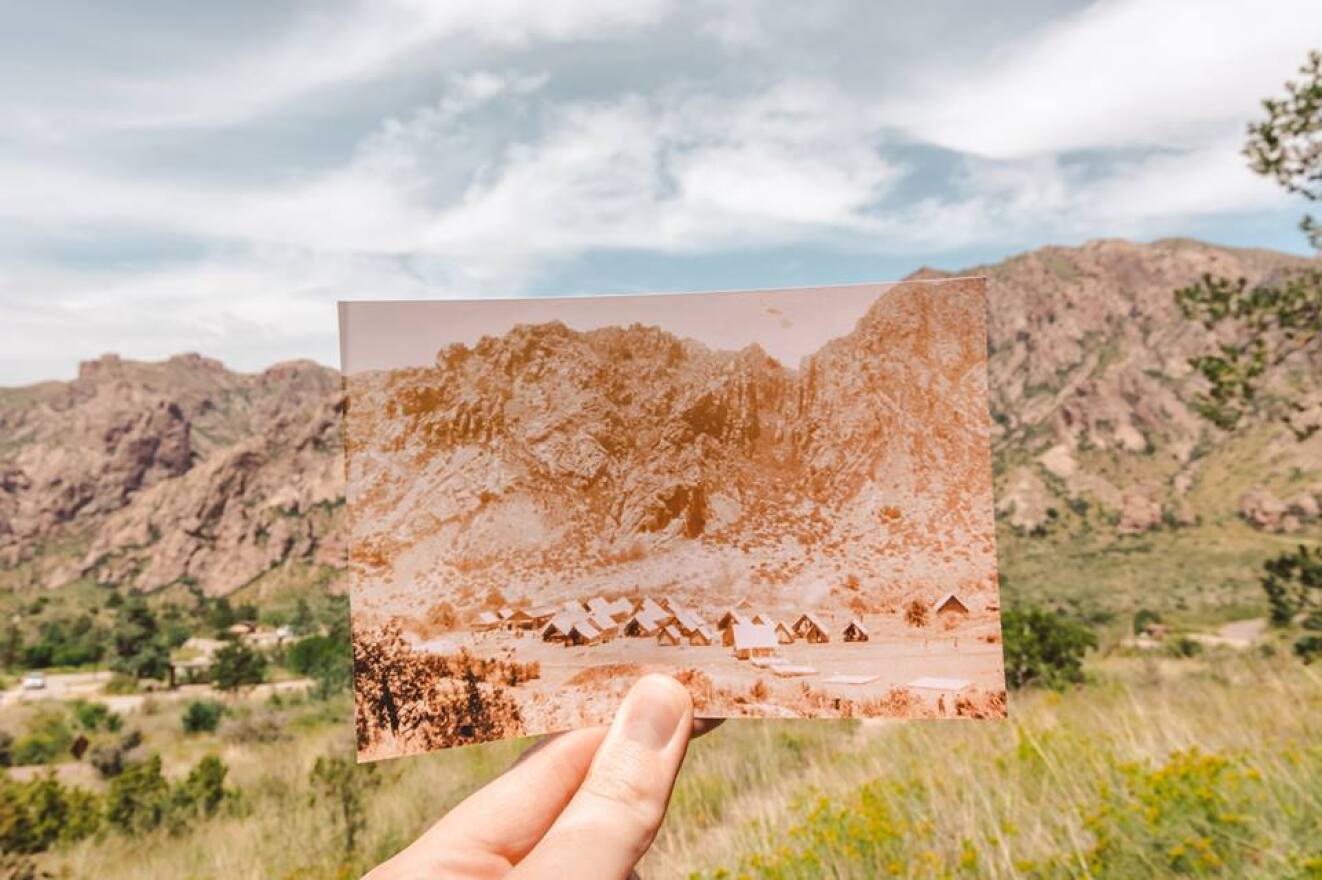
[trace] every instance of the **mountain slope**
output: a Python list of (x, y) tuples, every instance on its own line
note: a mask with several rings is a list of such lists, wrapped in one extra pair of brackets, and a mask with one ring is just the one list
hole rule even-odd
[(939, 568), (954, 586), (973, 593), (990, 586), (993, 569), (986, 406), (984, 300), (973, 284), (913, 282), (882, 296), (848, 333), (793, 368), (778, 363), (756, 347), (716, 352), (651, 327), (610, 328), (579, 333), (558, 323), (515, 327), (508, 335), (440, 351), (435, 367), (353, 375), (349, 380), (350, 485), (357, 490), (356, 559), (375, 581), (394, 578), (400, 594), (460, 591), (476, 596), (511, 585), (547, 599), (565, 584), (597, 589), (714, 590), (712, 571), (730, 570), (729, 588), (745, 592), (821, 589), (823, 583), (866, 572), (895, 592), (909, 591)]
[[(1123, 587), (1136, 597), (1200, 583), (1232, 585), (1215, 600), (1229, 602), (1253, 589), (1255, 562), (1269, 551), (1318, 534), (1308, 500), (1322, 492), (1322, 434), (1300, 444), (1269, 420), (1251, 420), (1233, 437), (1210, 427), (1191, 407), (1199, 385), (1186, 362), (1214, 339), (1179, 317), (1171, 292), (1207, 271), (1261, 282), (1308, 263), (1297, 256), (1184, 242), (1096, 241), (1077, 248), (1049, 247), (958, 274), (985, 272), (989, 279), (990, 386), (1001, 564), (1011, 586), (1063, 575), (1061, 559), (1101, 603)], [(0, 390), (0, 587), (54, 586), (79, 577), (125, 582), (148, 590), (190, 578), (216, 593), (236, 589), (262, 570), (296, 561), (339, 562), (344, 531), (337, 409), (342, 394), (336, 372), (310, 364), (283, 365), (256, 376), (232, 373), (211, 360), (187, 354), (156, 365), (106, 358), (85, 364), (77, 380)], [(660, 381), (681, 360), (693, 395), (679, 401), (668, 430), (742, 448), (752, 460), (771, 460), (790, 451), (822, 457), (817, 467), (830, 477), (811, 491), (833, 492), (850, 471), (779, 416), (794, 391), (775, 363), (754, 349), (718, 358), (641, 328), (602, 332), (590, 345), (650, 365), (638, 382)], [(601, 373), (584, 372), (561, 409), (582, 429), (556, 435), (555, 426), (527, 424), (527, 464), (559, 468), (571, 485), (589, 485), (616, 444), (659, 444), (663, 437), (637, 436), (611, 412), (629, 413), (631, 388), (601, 383)], [(693, 486), (716, 479), (711, 462), (697, 456), (673, 469), (636, 468), (626, 475), (635, 505), (602, 511), (629, 529), (716, 528), (741, 512), (721, 497), (694, 498)], [(438, 439), (476, 436), (522, 418), (518, 410), (460, 401), (461, 417), (436, 428)], [(500, 355), (509, 370), (551, 369), (552, 353), (530, 335), (522, 345)], [(1270, 380), (1318, 391), (1317, 371), (1293, 363)], [(499, 485), (511, 476), (494, 467), (480, 476)], [(860, 389), (831, 390), (841, 407)]]

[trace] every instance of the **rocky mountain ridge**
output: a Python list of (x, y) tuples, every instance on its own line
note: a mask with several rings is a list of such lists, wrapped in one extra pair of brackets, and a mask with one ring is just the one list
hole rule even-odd
[[(787, 583), (824, 556), (859, 566), (868, 554), (888, 559), (891, 579), (917, 579), (943, 556), (950, 576), (976, 589), (994, 569), (985, 378), (985, 303), (975, 281), (908, 283), (882, 295), (848, 335), (830, 342), (795, 368), (780, 364), (753, 345), (740, 351), (716, 351), (647, 326), (576, 332), (559, 323), (516, 327), (503, 337), (443, 349), (432, 368), (351, 375), (348, 427), (352, 507), (364, 516), (355, 525), (355, 559), (368, 568), (398, 568), (433, 535), (445, 552), (408, 572), (409, 583), (472, 584), (478, 591), (510, 581), (547, 576), (566, 583), (613, 566), (614, 581), (638, 583), (648, 576), (621, 561), (631, 552), (679, 554), (697, 570), (692, 541), (703, 543), (709, 564), (737, 549), (735, 567), (749, 569), (747, 586)], [(648, 566), (657, 577), (674, 577), (674, 562)]]
[[(339, 566), (343, 559), (343, 479), (339, 432), (343, 397), (337, 372), (309, 363), (284, 364), (257, 375), (234, 374), (206, 357), (184, 355), (153, 365), (106, 357), (85, 364), (76, 380), (0, 390), (0, 589), (55, 586), (76, 578), (121, 582), (149, 590), (180, 581), (225, 593), (290, 560)], [(1199, 384), (1186, 362), (1215, 339), (1179, 316), (1170, 292), (1207, 272), (1264, 282), (1311, 261), (1274, 252), (1223, 248), (1189, 241), (1096, 241), (1076, 248), (1048, 247), (959, 274), (985, 272), (989, 279), (990, 380), (998, 512), (1009, 535), (1032, 532), (1085, 503), (1106, 516), (1105, 527), (1120, 535), (1212, 516), (1241, 517), (1259, 528), (1289, 530), (1309, 525), (1322, 489), (1322, 438), (1298, 443), (1265, 421), (1247, 424), (1239, 440), (1210, 427), (1191, 406)], [(688, 421), (667, 428), (743, 448), (748, 456), (788, 449), (825, 455), (778, 417), (792, 388), (778, 386), (778, 365), (751, 348), (711, 366), (707, 389), (687, 404)], [(721, 498), (696, 499), (678, 492), (656, 505), (613, 512), (632, 527), (677, 528), (703, 509), (713, 529), (737, 512)], [(530, 448), (565, 468), (569, 480), (591, 480), (619, 427), (566, 448), (564, 438), (534, 435)], [(1221, 479), (1221, 450), (1244, 445), (1245, 455), (1261, 460), (1249, 483), (1240, 479), (1223, 499), (1198, 490)], [(655, 348), (672, 343), (630, 328), (595, 343), (656, 362)], [(475, 407), (444, 430), (477, 437), (511, 417), (502, 407)], [(1317, 373), (1296, 363), (1278, 380), (1316, 390)], [(606, 389), (626, 410), (628, 389)], [(847, 473), (838, 464), (822, 460), (822, 473)], [(532, 345), (511, 359), (543, 357)]]

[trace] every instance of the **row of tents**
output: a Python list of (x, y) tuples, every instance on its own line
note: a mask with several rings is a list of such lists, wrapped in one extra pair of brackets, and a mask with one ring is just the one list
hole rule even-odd
[[(571, 599), (560, 605), (518, 609), (506, 607), (494, 612), (484, 611), (479, 615), (475, 628), (479, 631), (502, 629), (538, 632), (544, 641), (586, 646), (609, 641), (621, 635), (634, 638), (655, 638), (659, 644), (710, 646), (718, 643), (733, 648), (737, 657), (760, 656), (778, 646), (802, 640), (815, 645), (831, 641), (829, 627), (813, 612), (804, 612), (790, 626), (763, 613), (732, 609), (725, 612), (712, 627), (691, 609), (669, 596), (657, 601), (648, 596), (635, 602), (622, 598), (612, 601), (596, 596), (583, 603)], [(858, 619), (850, 619), (839, 634), (845, 642), (865, 642), (871, 639), (866, 628)], [(936, 614), (968, 613), (968, 605), (951, 593), (934, 603)]]

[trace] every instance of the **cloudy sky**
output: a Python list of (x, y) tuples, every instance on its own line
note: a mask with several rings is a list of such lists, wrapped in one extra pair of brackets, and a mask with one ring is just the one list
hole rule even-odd
[(337, 364), (335, 300), (602, 293), (807, 285), (894, 279), (925, 263), (955, 270), (1040, 245), (1112, 236), (1147, 239), (1175, 235), (1300, 251), (1299, 206), (1247, 172), (1237, 151), (1260, 98), (1278, 92), (1322, 34), (1322, 2), (1273, 0), (1270, 15), (1241, 0), (1020, 0), (983, 4), (629, 0), (261, 3), (85, 2), (6, 4), (0, 60), (0, 385), (73, 376), (78, 360), (109, 351), (151, 359), (196, 349), (244, 370), (299, 356)]

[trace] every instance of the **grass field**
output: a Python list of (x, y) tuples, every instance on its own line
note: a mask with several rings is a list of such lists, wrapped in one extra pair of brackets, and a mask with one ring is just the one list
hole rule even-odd
[[(1320, 877), (1322, 872), (1322, 682), (1317, 671), (1280, 657), (1213, 654), (1191, 661), (1116, 656), (1093, 668), (1089, 685), (1067, 693), (1031, 692), (1015, 695), (1007, 722), (732, 722), (693, 745), (662, 833), (641, 868), (644, 877), (978, 877), (1131, 876)], [(379, 765), (364, 792), (366, 823), (356, 855), (345, 857), (340, 826), (330, 804), (313, 800), (307, 772), (318, 755), (347, 749), (347, 701), (282, 707), (289, 738), (269, 743), (219, 742), (237, 794), (217, 816), (178, 834), (160, 831), (132, 838), (110, 832), (48, 855), (48, 864), (77, 878), (297, 878), (352, 876), (401, 847), (446, 809), (508, 765), (526, 742), (471, 747)], [(204, 743), (163, 731), (193, 757)]]

